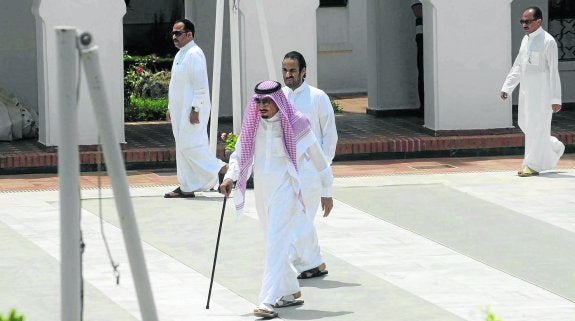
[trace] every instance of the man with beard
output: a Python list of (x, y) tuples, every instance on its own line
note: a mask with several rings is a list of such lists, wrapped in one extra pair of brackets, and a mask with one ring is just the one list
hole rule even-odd
[(518, 123), (525, 136), (525, 154), (522, 168), (518, 173), (519, 177), (539, 176), (539, 172), (553, 168), (557, 163), (564, 152), (565, 146), (556, 138), (550, 135), (552, 114), (561, 110), (561, 87), (558, 69), (558, 49), (555, 39), (541, 27), (542, 23), (542, 10), (537, 7), (529, 7), (523, 13), (520, 22), (526, 33), (522, 41), (519, 52), (501, 90), (500, 96), (504, 101), (520, 82)]
[[(286, 53), (282, 62), (282, 73), (285, 86), (283, 92), (294, 107), (309, 119), (312, 130), (320, 145), (327, 161), (331, 164), (334, 157), (338, 138), (336, 128), (334, 111), (329, 98), (323, 91), (310, 85), (305, 81), (306, 73), (306, 62), (302, 54), (296, 51)], [(314, 232), (314, 238), (307, 240), (301, 240), (302, 244), (296, 246), (292, 255), (292, 260), (299, 274), (298, 279), (304, 279), (322, 276), (328, 273), (326, 265), (321, 255), (314, 221), (320, 202), (323, 210), (325, 206), (324, 200), (321, 196), (320, 180), (315, 169), (308, 167), (302, 167), (299, 174), (302, 182), (302, 193), (308, 219), (302, 223), (310, 225)]]
[(176, 161), (178, 182), (180, 186), (173, 191), (165, 194), (164, 198), (188, 198), (195, 197), (194, 191), (208, 190), (215, 186), (218, 181), (218, 174), (223, 174), (227, 169), (227, 164), (218, 159), (210, 152), (207, 132), (207, 128), (211, 107), (206, 62), (203, 51), (194, 41), (195, 28), (193, 23), (187, 19), (178, 20), (173, 24), (172, 37), (174, 44), (179, 50), (174, 59), (169, 87), (169, 100), (167, 118), (171, 123), (176, 145)]
[(281, 84), (274, 81), (265, 81), (258, 84), (246, 110), (240, 135), (235, 150), (230, 157), (229, 169), (220, 187), (220, 191), (228, 198), (233, 182), (237, 180), (234, 196), (237, 214), (241, 215), (244, 207), (246, 183), (253, 169), (256, 210), (265, 235), (265, 267), (259, 299), (260, 303), (254, 311), (256, 317), (271, 318), (279, 316), (274, 308), (303, 304), (303, 300), (297, 300), (301, 295), (296, 272), (290, 258), (290, 252), (299, 240), (306, 240), (314, 237), (314, 231), (310, 225), (302, 224), (306, 217), (298, 172), (305, 167), (313, 168), (319, 175), (321, 195), (324, 203), (324, 215), (328, 216), (333, 204), (331, 189), (333, 178), (331, 168), (326, 160), (305, 116), (293, 108), (281, 90)]

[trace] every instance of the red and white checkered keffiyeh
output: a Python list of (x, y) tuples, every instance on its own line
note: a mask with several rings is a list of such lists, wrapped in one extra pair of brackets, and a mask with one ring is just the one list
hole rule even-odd
[[(255, 146), (255, 137), (261, 116), (255, 100), (268, 97), (274, 101), (279, 110), (281, 126), (283, 132), (282, 141), (286, 152), (295, 172), (297, 173), (297, 144), (301, 142), (306, 137), (310, 137), (311, 129), (309, 120), (300, 112), (293, 107), (284, 94), (281, 89), (281, 84), (275, 81), (268, 80), (260, 83), (255, 87), (255, 93), (250, 100), (249, 104), (245, 113), (240, 136), (240, 145), (239, 166), (240, 171), (236, 186), (234, 199), (236, 204), (236, 210), (238, 214), (243, 210), (244, 204), (244, 198), (247, 180), (251, 174), (251, 167), (253, 163)], [(301, 194), (298, 187), (298, 192), (301, 200)]]

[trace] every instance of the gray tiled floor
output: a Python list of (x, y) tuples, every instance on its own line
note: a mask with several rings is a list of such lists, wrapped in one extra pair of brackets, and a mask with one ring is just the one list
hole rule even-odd
[[(515, 177), (513, 172), (499, 172), (335, 178), (335, 210), (329, 218), (316, 218), (320, 239), (330, 273), (325, 279), (301, 281), (304, 306), (278, 310), (284, 320), (363, 320), (416, 321), (485, 320), (485, 309), (489, 309), (504, 321), (575, 321), (575, 267), (561, 264), (575, 259), (570, 246), (575, 234), (575, 169), (558, 171), (527, 179)], [(131, 189), (132, 198), (137, 214), (160, 320), (254, 320), (250, 313), (257, 299), (262, 269), (261, 234), (254, 210), (253, 193), (249, 192), (245, 218), (237, 219), (231, 206), (227, 207), (214, 291), (209, 311), (205, 307), (213, 250), (222, 200), (217, 193), (205, 193), (193, 200), (164, 199), (160, 196), (170, 187), (157, 186)], [(26, 321), (59, 321), (58, 310), (58, 192), (53, 192), (0, 193), (0, 314), (15, 306), (27, 316)], [(103, 190), (102, 210), (106, 233), (115, 259), (120, 263), (121, 283), (116, 287), (100, 235), (98, 214), (100, 205), (95, 189), (82, 192), (83, 232), (87, 247), (84, 259), (84, 277), (87, 285), (86, 300), (86, 320), (96, 320), (98, 315), (106, 315), (116, 321), (140, 319), (127, 260), (110, 190)], [(543, 248), (554, 245), (553, 252), (528, 255), (529, 248)], [(538, 244), (523, 243), (522, 234), (527, 228)], [(523, 253), (505, 254), (503, 249), (514, 244)], [(546, 280), (525, 273), (524, 268), (532, 268), (534, 274), (552, 276)], [(544, 256), (556, 260), (556, 264), (535, 264)], [(555, 274), (561, 281), (562, 288), (553, 285)]]

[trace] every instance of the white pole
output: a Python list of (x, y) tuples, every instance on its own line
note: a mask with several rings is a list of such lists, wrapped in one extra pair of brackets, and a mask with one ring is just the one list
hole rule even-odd
[(91, 98), (94, 106), (94, 113), (102, 144), (106, 165), (112, 185), (117, 209), (120, 219), (121, 226), (138, 299), (141, 315), (143, 321), (157, 321), (158, 317), (146, 265), (140, 237), (128, 187), (127, 176), (118, 142), (114, 134), (113, 124), (109, 110), (109, 105), (105, 89), (104, 81), (99, 62), (97, 47), (93, 45), (89, 34), (85, 33), (80, 36), (81, 58), (87, 79)]
[(241, 130), (242, 120), (242, 110), (241, 87), (240, 51), (239, 40), (239, 10), (237, 2), (239, 0), (230, 0), (229, 6), (230, 16), (231, 65), (232, 91), (233, 121), (233, 131), (235, 134), (239, 134)]
[(267, 20), (265, 15), (264, 6), (262, 0), (257, 0), (256, 7), (257, 7), (258, 17), (260, 28), (261, 37), (268, 70), (269, 79), (278, 81), (276, 70), (277, 68), (274, 63), (272, 52), (272, 48), (269, 35), (268, 29), (268, 25)]
[(223, 28), (224, 6), (224, 0), (217, 0), (215, 25), (214, 44), (213, 76), (212, 89), (212, 104), (210, 128), (210, 150), (215, 156), (217, 147), (219, 111), (220, 90), (221, 68), (222, 47), (223, 37)]
[(61, 266), (60, 273), (61, 295), (61, 321), (81, 321), (81, 258), (80, 213), (79, 162), (78, 139), (78, 113), (77, 109), (78, 61), (76, 42), (77, 36), (76, 29), (72, 27), (56, 27), (58, 54), (59, 138), (60, 143), (58, 147), (58, 168), (60, 191), (60, 232)]

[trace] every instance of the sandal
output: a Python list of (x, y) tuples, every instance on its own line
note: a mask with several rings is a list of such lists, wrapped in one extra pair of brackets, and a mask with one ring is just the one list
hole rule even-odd
[(253, 312), (254, 316), (267, 319), (278, 317), (278, 313), (268, 304), (263, 303), (256, 307)]
[(518, 172), (518, 176), (521, 177), (523, 177), (538, 176), (539, 174), (540, 173), (532, 169), (527, 166), (525, 166), (522, 170)]
[(283, 296), (276, 300), (276, 301), (273, 307), (276, 308), (281, 308), (285, 307), (302, 305), (305, 301), (297, 299), (302, 295), (299, 291), (298, 293), (290, 295)]
[(194, 198), (195, 196), (194, 192), (192, 192), (186, 193), (182, 192), (180, 187), (179, 187), (174, 190), (174, 191), (164, 194), (164, 198)]
[(323, 276), (328, 274), (328, 271), (326, 270), (321, 270), (317, 267), (301, 272), (298, 276), (297, 279), (306, 279), (318, 277)]

